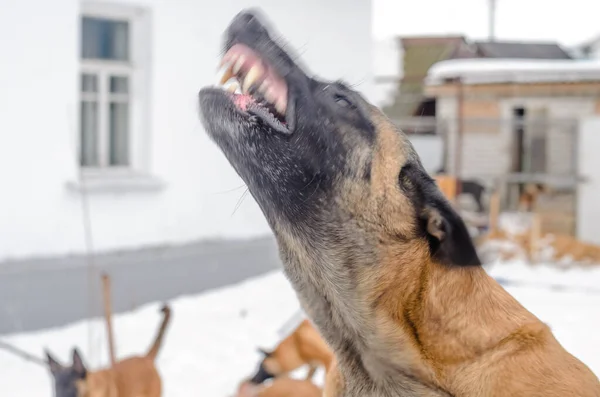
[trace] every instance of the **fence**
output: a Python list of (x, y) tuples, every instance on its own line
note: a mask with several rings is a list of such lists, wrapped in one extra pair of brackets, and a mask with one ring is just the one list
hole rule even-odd
[(543, 214), (543, 227), (545, 231), (575, 234), (577, 187), (582, 179), (578, 172), (577, 160), (578, 140), (578, 120), (574, 118), (551, 118), (541, 117), (522, 119), (480, 118), (444, 118), (424, 117), (396, 120), (396, 124), (404, 131), (408, 133), (428, 172), (434, 174), (441, 170), (465, 180), (476, 180), (489, 188), (500, 191), (502, 210), (514, 210), (518, 208), (520, 196), (526, 184), (537, 184), (548, 187), (537, 203), (536, 212)]

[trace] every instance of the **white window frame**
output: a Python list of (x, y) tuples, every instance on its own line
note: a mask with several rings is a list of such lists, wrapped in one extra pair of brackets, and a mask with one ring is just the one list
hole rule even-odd
[[(132, 120), (133, 112), (132, 102), (133, 96), (128, 93), (109, 93), (110, 77), (126, 77), (128, 82), (128, 91), (131, 87), (134, 74), (132, 67), (128, 63), (106, 62), (94, 60), (90, 61), (82, 61), (82, 65), (80, 71), (80, 76), (86, 74), (93, 75), (96, 79), (96, 92), (80, 92), (80, 101), (89, 100), (97, 103), (98, 127), (98, 165), (94, 167), (79, 165), (85, 169), (96, 169), (101, 170), (124, 171), (132, 168), (132, 147), (134, 135), (132, 129), (133, 124)], [(109, 104), (115, 102), (128, 103), (128, 124), (127, 128), (128, 136), (128, 165), (119, 166), (109, 165), (109, 159), (110, 155), (108, 146), (109, 142)]]
[[(83, 0), (80, 4), (81, 8), (78, 17), (79, 27), (83, 17), (110, 19), (129, 22), (129, 62), (90, 60), (81, 58), (80, 41), (77, 50), (79, 65), (77, 79), (78, 83), (77, 128), (78, 156), (80, 156), (81, 134), (80, 128), (81, 114), (80, 105), (83, 99), (94, 99), (100, 105), (98, 109), (99, 127), (98, 133), (99, 157), (99, 166), (92, 167), (82, 166), (78, 160), (82, 177), (86, 177), (88, 188), (90, 183), (101, 188), (105, 185), (122, 187), (127, 185), (148, 187), (163, 185), (157, 179), (151, 176), (150, 163), (151, 126), (149, 122), (150, 75), (151, 57), (151, 12), (146, 8), (124, 5), (113, 3)], [(108, 148), (109, 116), (108, 103), (115, 100), (120, 101), (128, 100), (128, 140), (128, 166), (110, 166)], [(128, 78), (128, 94), (117, 94), (109, 93), (109, 76), (122, 76)], [(80, 85), (83, 74), (92, 74), (97, 76), (97, 93), (83, 93)], [(80, 32), (79, 39), (83, 39)]]

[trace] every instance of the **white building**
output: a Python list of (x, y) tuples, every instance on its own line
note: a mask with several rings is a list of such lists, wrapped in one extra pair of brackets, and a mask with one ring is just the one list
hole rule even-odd
[(373, 100), (376, 105), (380, 107), (388, 106), (392, 104), (398, 90), (400, 81), (403, 75), (402, 65), (403, 49), (400, 41), (396, 36), (384, 39), (375, 41), (373, 51), (373, 67), (374, 79)]
[(341, 78), (355, 84), (369, 97), (371, 93), (371, 1), (309, 0), (298, 2), (230, 0), (226, 2), (202, 1), (114, 0), (110, 2), (70, 0), (5, 1), (0, 10), (0, 43), (4, 56), (0, 69), (0, 179), (3, 185), (0, 212), (0, 259), (66, 255), (85, 252), (82, 201), (87, 196), (95, 249), (101, 251), (180, 243), (208, 238), (251, 237), (270, 233), (261, 213), (249, 195), (236, 211), (236, 206), (246, 189), (223, 156), (202, 130), (197, 111), (197, 91), (203, 86), (215, 83), (222, 33), (233, 16), (247, 6), (260, 6), (285, 38), (300, 52), (312, 71), (326, 78)]

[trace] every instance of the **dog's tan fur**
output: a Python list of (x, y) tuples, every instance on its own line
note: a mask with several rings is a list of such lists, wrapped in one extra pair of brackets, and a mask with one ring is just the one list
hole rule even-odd
[(236, 397), (322, 397), (323, 391), (309, 380), (301, 380), (283, 377), (274, 379), (272, 383), (268, 385), (261, 384), (259, 385), (253, 384), (246, 381), (240, 384)]
[(171, 316), (171, 309), (165, 305), (162, 310), (164, 314), (163, 320), (154, 342), (146, 355), (128, 358), (115, 363), (114, 367), (88, 373), (85, 379), (78, 383), (79, 397), (160, 397), (162, 392), (162, 382), (155, 365), (155, 360), (162, 344), (165, 332)]
[(333, 359), (333, 353), (321, 336), (309, 320), (303, 320), (301, 324), (289, 335), (279, 343), (275, 349), (263, 360), (263, 365), (267, 371), (275, 376), (285, 375), (305, 365), (310, 365), (311, 369), (307, 378), (310, 379), (316, 368), (322, 366), (327, 370)]
[[(395, 179), (406, 157), (402, 149), (404, 143), (393, 126), (376, 112), (374, 116), (379, 140), (371, 169), (372, 181), (370, 186), (348, 185), (339, 199), (350, 213), (360, 214), (364, 221), (366, 233), (378, 238), (377, 250), (379, 267), (363, 267), (356, 279), (364, 301), (348, 308), (355, 313), (367, 313), (373, 324), (364, 323), (357, 325), (368, 335), (375, 362), (373, 368), (383, 370), (379, 365), (385, 363), (401, 369), (432, 389), (417, 395), (491, 396), (600, 396), (600, 386), (596, 377), (586, 366), (564, 350), (554, 337), (549, 328), (517, 302), (480, 267), (455, 268), (437, 263), (430, 256), (426, 242), (420, 239), (399, 241), (391, 236), (395, 234), (410, 235), (413, 226), (405, 214), (411, 211), (411, 203), (398, 192)], [(333, 369), (327, 378), (326, 397), (344, 395), (342, 375)], [(286, 243), (300, 253), (303, 249), (287, 236)], [(311, 261), (307, 252), (300, 261)]]

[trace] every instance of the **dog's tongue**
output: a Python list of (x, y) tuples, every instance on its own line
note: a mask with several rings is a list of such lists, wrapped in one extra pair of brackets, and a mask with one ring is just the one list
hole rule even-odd
[(246, 111), (248, 107), (250, 104), (255, 102), (252, 96), (251, 95), (243, 94), (236, 94), (234, 98), (234, 102), (241, 110)]

